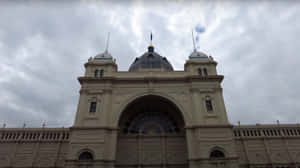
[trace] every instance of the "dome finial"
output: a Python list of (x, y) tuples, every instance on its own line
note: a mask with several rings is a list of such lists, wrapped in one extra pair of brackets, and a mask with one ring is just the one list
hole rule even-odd
[(148, 52), (154, 52), (154, 46), (152, 44), (153, 35), (152, 37), (152, 32), (151, 30), (150, 37), (150, 44), (148, 48)]

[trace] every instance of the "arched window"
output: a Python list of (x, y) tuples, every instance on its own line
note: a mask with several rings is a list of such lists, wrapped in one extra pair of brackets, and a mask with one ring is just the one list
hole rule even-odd
[(102, 68), (100, 71), (100, 78), (102, 78), (104, 74), (104, 70)]
[(94, 77), (97, 77), (98, 75), (98, 70), (95, 70), (94, 75)]
[(208, 76), (207, 69), (205, 68), (203, 69), (204, 75), (204, 76)]
[(87, 151), (83, 152), (80, 154), (78, 159), (81, 161), (90, 161), (94, 160), (92, 153), (91, 153)]
[(180, 133), (181, 130), (179, 129), (178, 125), (174, 119), (170, 115), (166, 114), (162, 114), (158, 112), (150, 112), (145, 110), (145, 112), (139, 114), (132, 118), (128, 119), (123, 129), (123, 133), (125, 134), (129, 133), (132, 134), (142, 133), (140, 134), (152, 134), (171, 133)]
[(198, 75), (201, 76), (202, 76), (202, 72), (201, 68), (198, 68)]
[(210, 154), (210, 158), (213, 159), (220, 159), (225, 157), (224, 153), (222, 151), (218, 150), (213, 150)]

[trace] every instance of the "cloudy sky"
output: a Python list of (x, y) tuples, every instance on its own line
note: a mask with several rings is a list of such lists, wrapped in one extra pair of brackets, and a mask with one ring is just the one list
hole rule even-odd
[(300, 44), (300, 2), (294, 1), (228, 1), (192, 1), (171, 0), (162, 2), (124, 1), (110, 3), (99, 1), (46, 2), (36, 1), (26, 1), (16, 2), (0, 1), (0, 8), (0, 125), (5, 122), (8, 127), (21, 127), (25, 121), (28, 127), (40, 127), (44, 121), (50, 127), (72, 126), (74, 119), (78, 101), (80, 86), (76, 78), (83, 75), (84, 71), (83, 65), (88, 58), (104, 51), (107, 32), (111, 33), (109, 50), (119, 65), (119, 70), (127, 71), (134, 58), (145, 52), (149, 42), (149, 33), (153, 31), (153, 42), (157, 52), (168, 58), (176, 70), (183, 70), (183, 65), (193, 48), (191, 34), (191, 30), (195, 30), (196, 45), (198, 49), (214, 57), (218, 62), (218, 72), (225, 76), (223, 84), (225, 102), (230, 122), (236, 124), (239, 119), (242, 124), (267, 123), (272, 124), (279, 120), (283, 123), (300, 123), (300, 117), (300, 78), (300, 57), (298, 53)]

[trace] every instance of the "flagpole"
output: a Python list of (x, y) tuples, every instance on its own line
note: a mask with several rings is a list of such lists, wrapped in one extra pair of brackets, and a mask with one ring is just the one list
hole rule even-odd
[(196, 51), (195, 40), (194, 39), (193, 28), (192, 30), (192, 37), (193, 43), (194, 51)]
[(153, 36), (152, 38), (152, 33), (151, 31), (150, 38), (150, 44), (152, 47), (152, 40)]
[(107, 37), (106, 43), (106, 47), (105, 52), (109, 52), (108, 51), (109, 44), (110, 32), (108, 32)]

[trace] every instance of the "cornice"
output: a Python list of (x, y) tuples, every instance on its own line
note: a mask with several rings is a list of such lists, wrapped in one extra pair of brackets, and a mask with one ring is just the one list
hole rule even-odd
[(194, 92), (205, 93), (213, 93), (220, 90), (222, 88), (209, 88), (205, 89), (196, 87), (192, 87), (188, 90), (190, 90), (190, 92)]
[(202, 124), (204, 125), (191, 125), (185, 126), (185, 129), (190, 129), (205, 128), (233, 128), (233, 125), (227, 124), (212, 124), (206, 125)]
[(222, 82), (224, 78), (224, 76), (222, 75), (214, 75), (202, 77), (197, 75), (188, 75), (190, 76), (176, 77), (105, 77), (101, 78), (87, 77), (79, 77), (78, 80), (81, 83), (79, 84), (88, 83), (106, 83), (108, 82), (113, 83), (117, 83), (122, 82), (120, 83), (128, 82), (133, 83), (131, 82), (142, 83), (146, 83), (151, 82), (155, 83), (172, 82), (195, 82), (199, 81), (208, 82)]
[(185, 67), (190, 64), (196, 65), (203, 64), (211, 64), (215, 65), (219, 64), (215, 61), (199, 61), (193, 60), (189, 60), (185, 62), (187, 63), (184, 64), (184, 68)]
[(83, 127), (79, 126), (73, 126), (75, 127), (70, 127), (70, 131), (79, 130), (108, 130), (113, 131), (117, 131), (120, 129), (117, 127), (104, 126), (100, 127), (102, 126), (98, 127), (85, 127), (87, 126)]
[(46, 131), (55, 131), (53, 132), (58, 131), (69, 131), (69, 128), (0, 128), (0, 132), (3, 131), (11, 132), (16, 131), (20, 132), (25, 131), (43, 131), (41, 132)]
[[(226, 158), (222, 158), (213, 160), (214, 163), (223, 162), (229, 160), (236, 160), (239, 158), (237, 157), (224, 157)], [(209, 160), (212, 161), (210, 160), (212, 159), (208, 158), (196, 157), (198, 158), (192, 158), (187, 160), (190, 161), (205, 161)]]
[(81, 88), (79, 92), (81, 94), (92, 94), (97, 95), (101, 94), (110, 93), (108, 94), (112, 93), (112, 88), (96, 89), (98, 90), (93, 89)]
[(88, 62), (84, 64), (85, 69), (87, 66), (92, 66), (107, 65), (112, 65), (117, 67), (117, 64), (115, 62), (111, 61), (96, 62), (90, 61), (92, 62)]
[(300, 124), (257, 124), (255, 125), (234, 125), (234, 127), (232, 128), (237, 129), (251, 129), (255, 128), (257, 129), (272, 128), (300, 128)]

